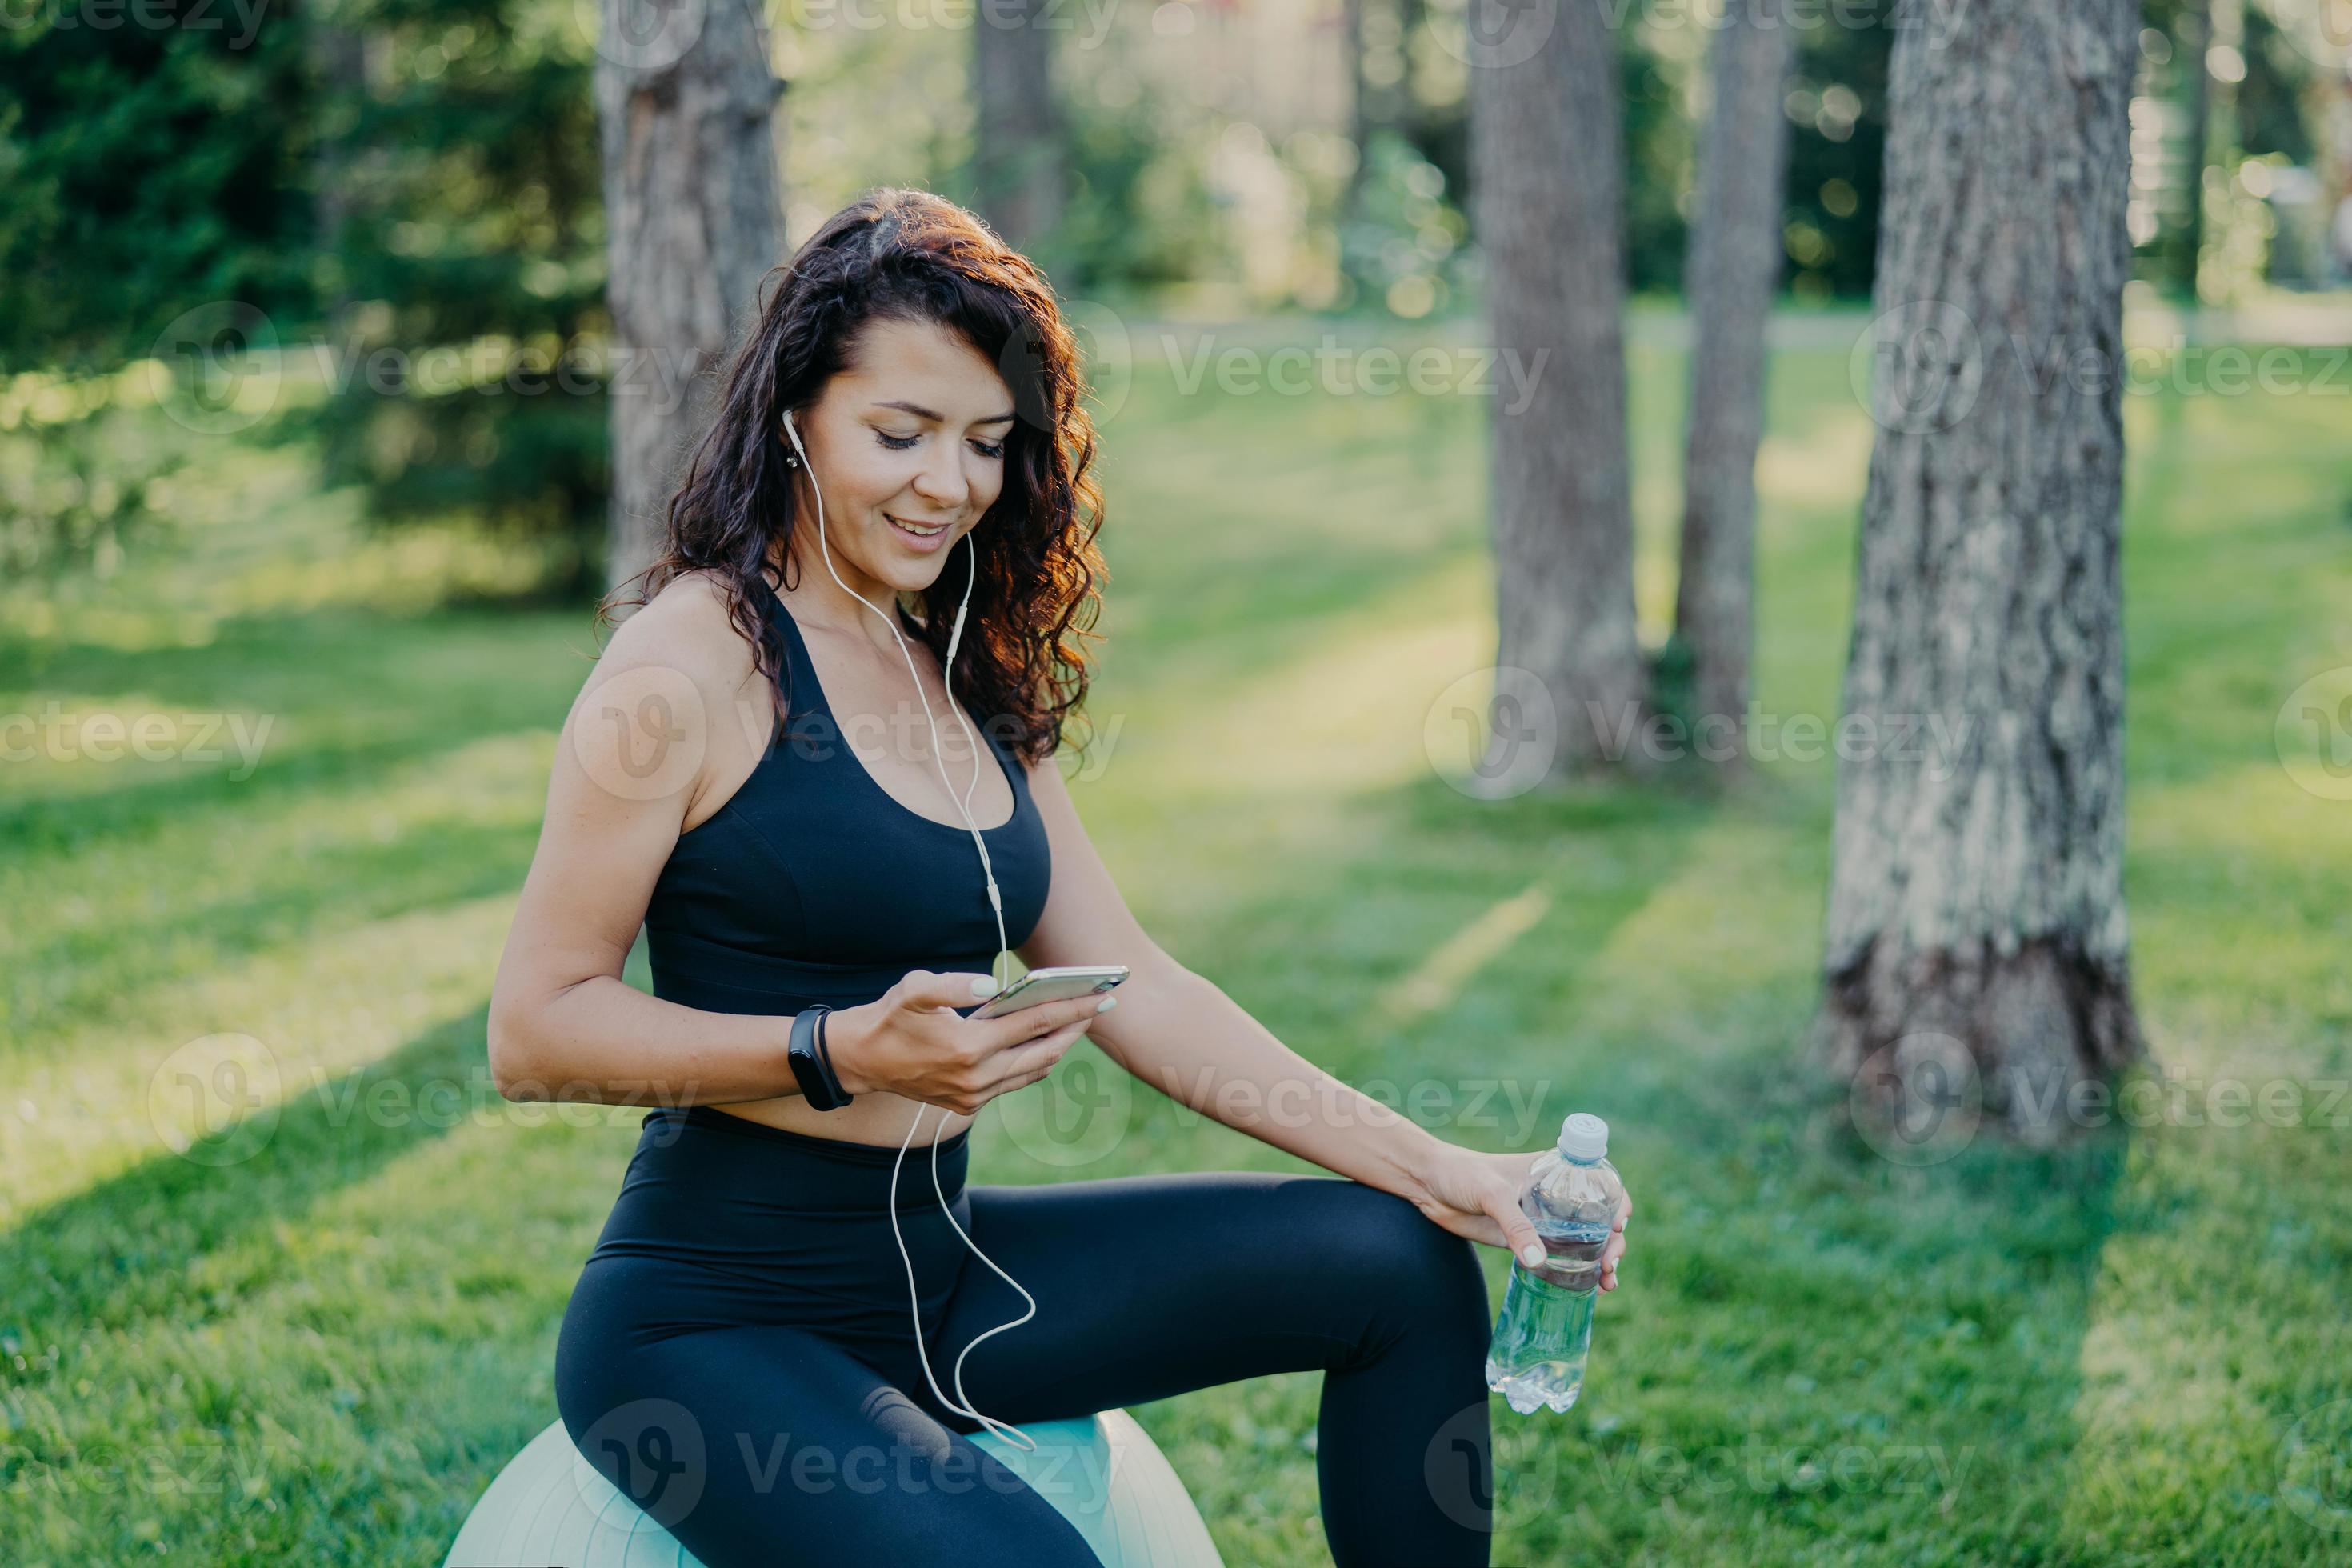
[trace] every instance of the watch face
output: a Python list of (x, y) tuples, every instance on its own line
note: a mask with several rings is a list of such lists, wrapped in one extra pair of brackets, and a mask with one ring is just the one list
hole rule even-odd
[(790, 1065), (805, 1099), (819, 1110), (831, 1109), (835, 1103), (817, 1058), (814, 1040), (814, 1026), (818, 1018), (812, 1013), (804, 1012), (796, 1016), (793, 1025), (788, 1050)]
[(812, 1008), (794, 1016), (788, 1046), (788, 1061), (807, 1102), (819, 1110), (828, 1110), (847, 1105), (853, 1098), (840, 1089), (825, 1060), (817, 1037), (828, 1009)]

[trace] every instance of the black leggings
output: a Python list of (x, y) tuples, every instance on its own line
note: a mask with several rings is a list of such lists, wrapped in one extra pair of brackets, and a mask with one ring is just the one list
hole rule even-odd
[[(557, 1397), (567, 1431), (588, 1460), (711, 1568), (900, 1563), (982, 1568), (1097, 1568), (1097, 1558), (1054, 1506), (966, 1436), (982, 1427), (934, 1398), (913, 1342), (906, 1267), (891, 1235), (887, 1198), (898, 1150), (793, 1134), (700, 1106), (649, 1111), (614, 1207), (570, 1300), (557, 1349)], [(969, 1130), (939, 1145), (939, 1184), (971, 1239), (1036, 1299), (1034, 1317), (977, 1345), (962, 1366), (969, 1405), (1007, 1425), (1075, 1417), (1270, 1373), (1323, 1369), (1317, 1461), (1324, 1527), (1337, 1567), (1486, 1565), (1493, 1483), (1483, 1358), (1490, 1322), (1485, 1279), (1472, 1244), (1433, 1224), (1402, 1199), (1349, 1179), (1231, 1172), (1134, 1175), (1030, 1186), (966, 1185)], [(950, 1396), (957, 1354), (1026, 1303), (955, 1236), (933, 1191), (928, 1121), (898, 1172), (898, 1220), (919, 1291), (931, 1372)]]

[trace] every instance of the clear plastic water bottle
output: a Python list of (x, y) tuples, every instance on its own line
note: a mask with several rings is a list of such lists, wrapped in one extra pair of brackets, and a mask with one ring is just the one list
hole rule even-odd
[(1540, 1404), (1563, 1413), (1578, 1400), (1583, 1380), (1603, 1254), (1626, 1197), (1621, 1177), (1606, 1159), (1608, 1125), (1598, 1116), (1579, 1112), (1565, 1119), (1556, 1150), (1537, 1160), (1519, 1205), (1535, 1226), (1548, 1254), (1546, 1262), (1533, 1270), (1515, 1261), (1486, 1363), (1486, 1383), (1519, 1414), (1531, 1414)]

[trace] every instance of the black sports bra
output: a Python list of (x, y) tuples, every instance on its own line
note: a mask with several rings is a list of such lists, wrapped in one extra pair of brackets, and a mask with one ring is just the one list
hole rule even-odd
[[(797, 626), (780, 597), (769, 593), (790, 660), (792, 708), (746, 782), (713, 816), (680, 836), (652, 891), (645, 921), (655, 995), (706, 1011), (784, 1016), (819, 1002), (845, 1007), (876, 1000), (908, 970), (989, 972), (998, 952), (998, 928), (970, 831), (913, 812), (886, 791), (850, 748), (824, 693)], [(1048, 842), (1020, 759), (973, 716), (971, 726), (1007, 774), (1015, 804), (1011, 818), (982, 831), (1003, 900), (1004, 938), (1016, 950), (1033, 931), (1044, 908), (1052, 871)], [(939, 714), (942, 736), (961, 731), (949, 714)]]

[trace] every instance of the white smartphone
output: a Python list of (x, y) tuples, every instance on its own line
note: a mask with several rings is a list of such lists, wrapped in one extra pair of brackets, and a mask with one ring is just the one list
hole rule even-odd
[(968, 1016), (978, 1018), (995, 1017), (1045, 1004), (1112, 990), (1129, 975), (1127, 965), (1051, 966), (1033, 969), (1003, 992), (984, 1002)]

